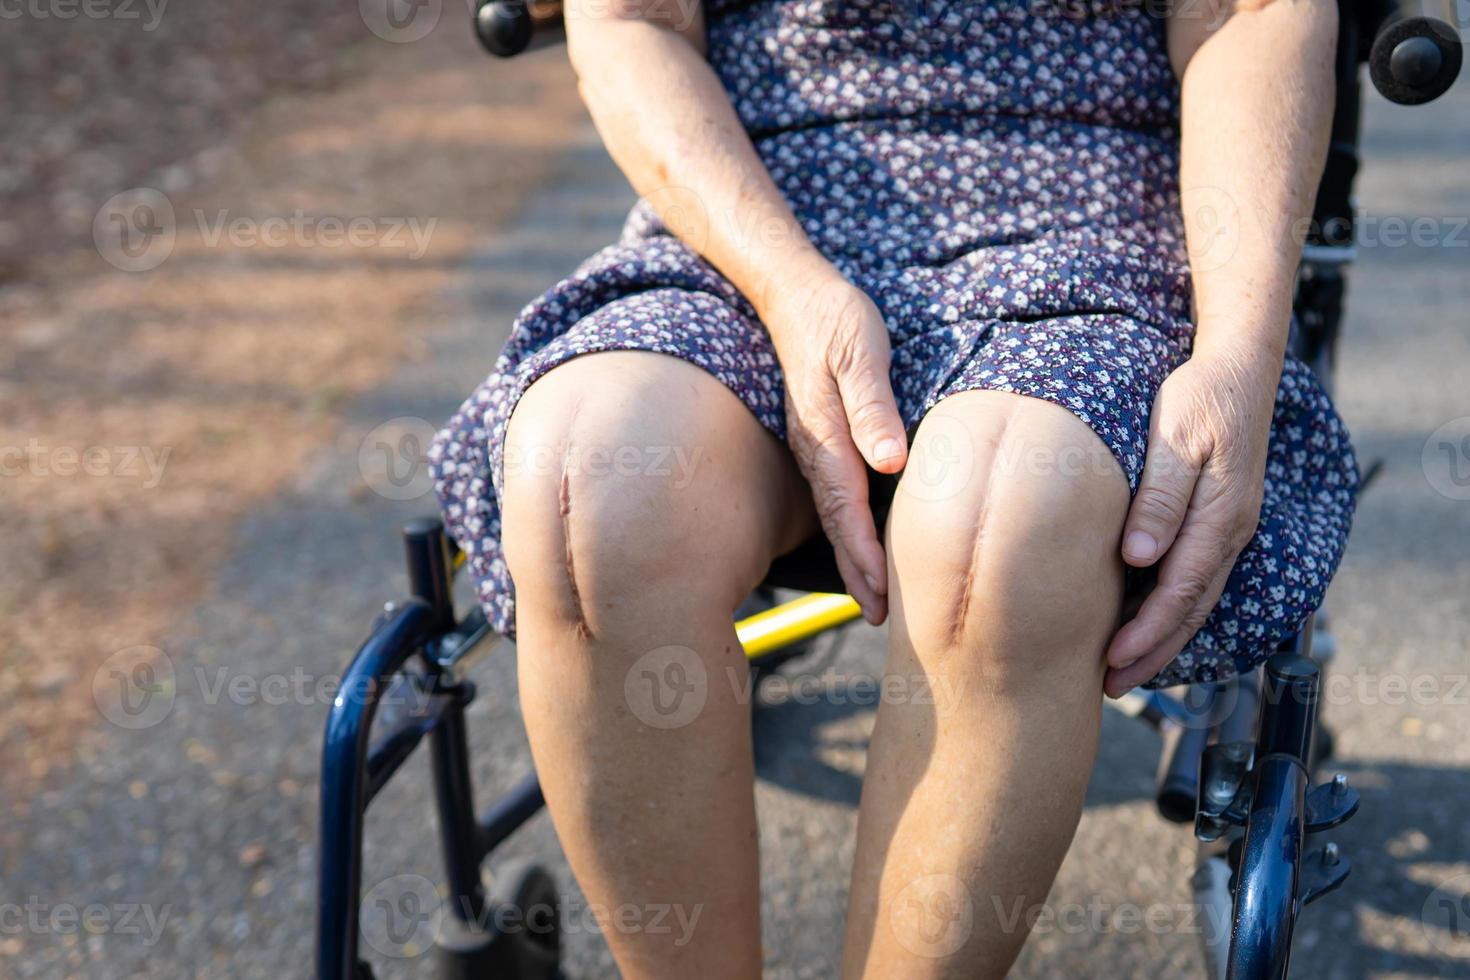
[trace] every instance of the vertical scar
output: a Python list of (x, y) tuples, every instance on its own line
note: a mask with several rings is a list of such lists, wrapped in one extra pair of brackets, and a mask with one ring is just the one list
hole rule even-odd
[[(560, 483), (558, 504), (564, 542), (564, 564), (567, 575), (568, 588), (575, 618), (574, 630), (580, 639), (589, 640), (596, 638), (587, 620), (577, 580), (573, 551), (571, 521), (571, 477), (575, 456), (572, 442), (569, 435), (565, 449)], [(572, 408), (568, 422), (568, 432), (573, 430), (580, 407), (580, 399)]]
[(569, 594), (576, 619), (574, 628), (579, 638), (586, 640), (595, 638), (587, 621), (578, 585), (573, 554), (571, 523), (570, 469), (570, 460), (564, 461), (559, 494), (559, 514), (561, 519), (564, 545), (564, 564), (567, 575)]
[(993, 457), (998, 456), (1001, 444), (1014, 412), (1013, 407), (1007, 410), (996, 429), (991, 447), (993, 456), (987, 471), (976, 518), (975, 535), (969, 564), (966, 571), (961, 597), (951, 627), (950, 645), (953, 649), (962, 642), (984, 544), (992, 489), (997, 470), (1001, 468), (1001, 461)]

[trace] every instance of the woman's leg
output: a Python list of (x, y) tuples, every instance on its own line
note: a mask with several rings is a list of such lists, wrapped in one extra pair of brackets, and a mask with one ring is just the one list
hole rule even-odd
[(922, 421), (889, 524), (892, 637), (888, 671), (894, 691), (932, 691), (932, 698), (888, 699), (881, 704), (868, 756), (843, 967), (847, 977), (1002, 977), (1015, 959), (1075, 831), (1098, 741), (1104, 649), (1119, 616), (1122, 577), (1117, 545), (1130, 497), (1123, 473), (1097, 436), (1068, 411), (1042, 401), (1006, 393), (968, 392), (945, 399)]
[(587, 354), (554, 369), (530, 388), (515, 409), (507, 436), (503, 542), (516, 590), (521, 702), (535, 762), (559, 837), (588, 900), (610, 913), (602, 929), (626, 977), (757, 978), (762, 961), (752, 755), (746, 665), (732, 625), (733, 611), (763, 576), (773, 556), (798, 544), (816, 525), (808, 491), (787, 451), (720, 382), (694, 365), (646, 351)]

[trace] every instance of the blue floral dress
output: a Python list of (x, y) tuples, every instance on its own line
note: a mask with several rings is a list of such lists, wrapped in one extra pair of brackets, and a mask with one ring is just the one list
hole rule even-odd
[[(892, 380), (901, 414), (910, 427), (946, 395), (975, 388), (1016, 392), (1062, 405), (1092, 427), (1113, 452), (1136, 491), (1146, 452), (1150, 410), (1160, 383), (1191, 353), (1190, 288), (1178, 199), (1178, 89), (1165, 49), (1164, 22), (1132, 2), (1034, 0), (715, 0), (707, 7), (708, 57), (769, 171), (812, 240), (884, 313), (893, 344)], [(744, 296), (638, 203), (621, 237), (523, 310), (490, 376), (447, 425), (430, 452), (436, 487), (449, 530), (465, 552), (493, 627), (514, 635), (514, 594), (500, 544), (503, 437), (511, 411), (530, 383), (570, 357), (601, 350), (658, 350), (702, 367), (728, 386), (770, 432), (785, 438), (782, 373), (767, 333)], [(1342, 555), (1354, 506), (1358, 471), (1344, 427), (1310, 370), (1288, 357), (1277, 395), (1259, 530), (1239, 559), (1217, 608), (1179, 657), (1150, 682), (1152, 686), (1224, 677), (1258, 664), (1318, 606)]]

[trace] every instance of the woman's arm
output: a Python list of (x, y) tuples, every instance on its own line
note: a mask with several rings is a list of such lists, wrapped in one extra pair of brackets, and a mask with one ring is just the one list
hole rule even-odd
[(1181, 201), (1193, 283), (1196, 335), (1192, 357), (1165, 381), (1154, 404), (1145, 469), (1126, 524), (1122, 546), (1125, 562), (1140, 568), (1162, 560), (1158, 584), (1135, 619), (1121, 629), (1109, 648), (1108, 693), (1116, 695), (1151, 677), (1180, 651), (1216, 604), (1237, 556), (1253, 534), (1259, 516), (1271, 417), (1286, 344), (1295, 275), (1326, 152), (1334, 104), (1335, 0), (1207, 0), (1178, 6), (1169, 23), (1169, 52), (1182, 81)]
[(692, 0), (570, 0), (566, 16), (569, 52), (584, 100), (610, 153), (636, 190), (653, 206), (670, 230), (709, 261), (751, 301), (771, 335), (786, 377), (788, 418), (793, 452), (812, 487), (817, 508), (848, 588), (875, 623), (886, 614), (886, 562), (867, 503), (866, 463), (884, 472), (897, 472), (906, 460), (906, 439), (887, 376), (890, 354), (886, 329), (876, 307), (826, 260), (810, 242), (765, 169), (716, 76), (703, 57), (703, 10)]

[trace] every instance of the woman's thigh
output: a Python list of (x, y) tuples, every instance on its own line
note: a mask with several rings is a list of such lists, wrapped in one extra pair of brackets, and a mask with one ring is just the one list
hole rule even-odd
[(532, 384), (516, 405), (506, 433), (503, 494), (505, 551), (520, 605), (550, 606), (596, 629), (638, 605), (628, 600), (635, 589), (654, 594), (665, 583), (696, 602), (706, 598), (734, 607), (763, 576), (772, 558), (799, 543), (817, 527), (809, 492), (789, 452), (720, 381), (702, 369), (671, 356), (641, 351), (613, 351), (581, 355), (558, 366)]

